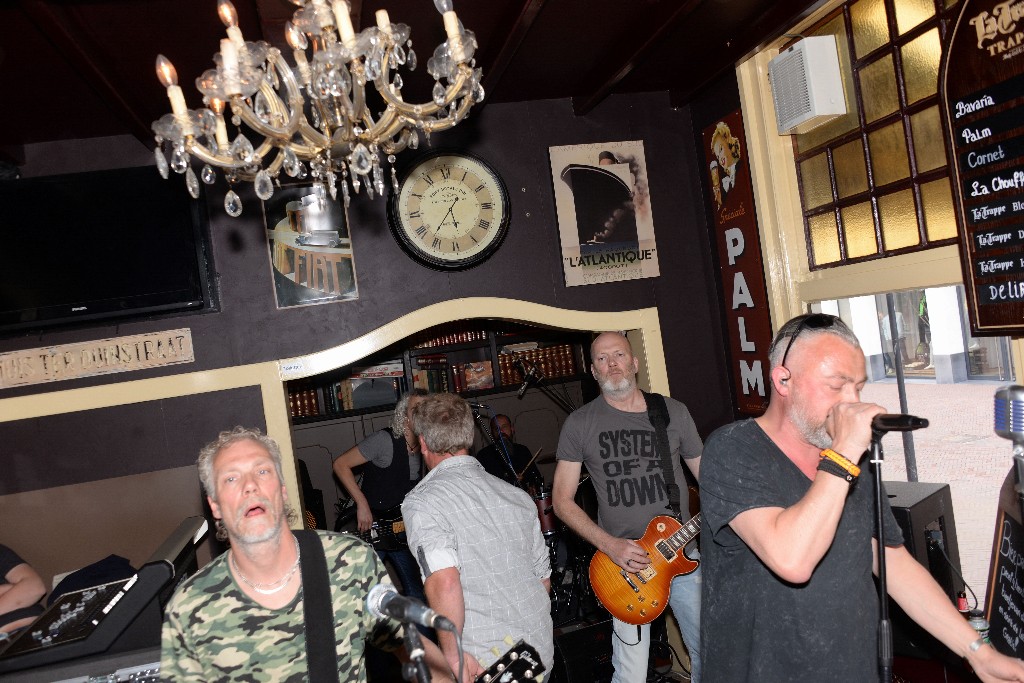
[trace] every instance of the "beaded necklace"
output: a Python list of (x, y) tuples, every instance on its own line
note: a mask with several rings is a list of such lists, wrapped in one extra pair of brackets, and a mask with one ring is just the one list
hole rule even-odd
[(300, 549), (297, 541), (293, 537), (297, 556), (295, 562), (292, 566), (282, 577), (275, 581), (267, 583), (260, 583), (251, 581), (242, 574), (234, 558), (233, 552), (229, 552), (229, 559), (232, 567), (240, 580), (251, 588), (256, 592), (263, 595), (272, 595), (284, 589), (291, 578), (299, 568), (301, 558)]

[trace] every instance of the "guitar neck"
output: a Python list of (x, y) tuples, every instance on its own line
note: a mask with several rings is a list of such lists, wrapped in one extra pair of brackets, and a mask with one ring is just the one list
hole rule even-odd
[(699, 513), (683, 524), (681, 528), (667, 539), (672, 545), (680, 547), (688, 543), (700, 533), (701, 519), (701, 514)]

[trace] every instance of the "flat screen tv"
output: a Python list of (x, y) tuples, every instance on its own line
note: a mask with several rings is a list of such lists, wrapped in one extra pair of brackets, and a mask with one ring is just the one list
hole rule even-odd
[(84, 321), (101, 322), (110, 319), (202, 310), (213, 307), (205, 236), (207, 216), (204, 202), (190, 198), (180, 179), (163, 180), (153, 166), (105, 171), (0, 181), (0, 238), (5, 246), (0, 276), (0, 332), (41, 328)]

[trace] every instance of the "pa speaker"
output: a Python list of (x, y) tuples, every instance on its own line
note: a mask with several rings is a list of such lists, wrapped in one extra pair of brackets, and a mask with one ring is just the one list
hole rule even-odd
[(549, 683), (607, 683), (611, 681), (613, 672), (612, 661), (612, 623), (610, 618), (594, 623), (584, 623), (571, 625), (555, 630), (555, 651), (553, 668)]
[(905, 547), (915, 559), (928, 569), (950, 599), (955, 604), (957, 593), (965, 588), (960, 577), (961, 569), (955, 522), (950, 490), (948, 484), (891, 481), (883, 483), (894, 515), (903, 533)]
[[(947, 484), (891, 481), (883, 483), (893, 514), (903, 533), (905, 546), (911, 555), (926, 568), (955, 605), (957, 593), (965, 587), (960, 576), (961, 569), (950, 488)], [(897, 604), (890, 599), (889, 606), (893, 637), (893, 650), (895, 654), (920, 660), (936, 660), (949, 670), (958, 664), (945, 647), (909, 618)], [(922, 676), (921, 682), (933, 680)]]

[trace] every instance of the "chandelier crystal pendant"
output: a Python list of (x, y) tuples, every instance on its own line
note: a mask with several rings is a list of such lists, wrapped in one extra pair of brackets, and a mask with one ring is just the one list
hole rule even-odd
[[(263, 200), (271, 198), (282, 171), (296, 180), (310, 177), (320, 196), (341, 194), (347, 208), (351, 191), (358, 194), (363, 186), (370, 197), (384, 196), (384, 161), (390, 166), (391, 186), (397, 191), (395, 155), (407, 148), (417, 149), (421, 130), (428, 143), (431, 133), (451, 128), (467, 116), (470, 107), (484, 99), (482, 75), (473, 58), (477, 45), (474, 34), (464, 29), (453, 10), (451, 0), (433, 0), (443, 19), (447, 40), (436, 47), (425, 68), (435, 80), (431, 102), (411, 105), (402, 99), (402, 70), (414, 71), (417, 61), (407, 24), (392, 24), (385, 9), (376, 12), (376, 25), (355, 33), (346, 0), (289, 0), (300, 7), (286, 26), (286, 38), (296, 65), (291, 67), (278, 49), (263, 41), (245, 41), (238, 26), (236, 11), (230, 0), (217, 0), (218, 14), (228, 30), (211, 68), (195, 80), (206, 107), (188, 110), (173, 64), (161, 54), (156, 59), (157, 77), (166, 88), (172, 111), (154, 122), (156, 167), (165, 179), (171, 171), (185, 175), (186, 188), (194, 198), (199, 198), (200, 183), (213, 184), (216, 179), (215, 167), (221, 169), (230, 187), (224, 198), (225, 211), (234, 218), (242, 213), (242, 202), (235, 190), (240, 182), (253, 182), (256, 195)], [(367, 84), (376, 88), (383, 110), (373, 113), (367, 100)], [(224, 114), (229, 105), (236, 134), (231, 139)], [(192, 160), (202, 165), (197, 176)]]

